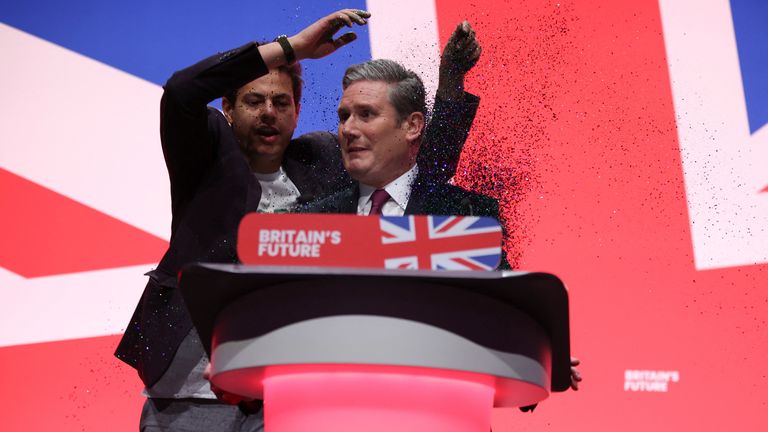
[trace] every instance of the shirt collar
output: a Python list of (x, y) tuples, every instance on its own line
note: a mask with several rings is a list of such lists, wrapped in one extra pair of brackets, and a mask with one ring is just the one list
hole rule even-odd
[[(407, 206), (411, 191), (412, 185), (418, 173), (418, 167), (416, 163), (412, 168), (393, 181), (388, 184), (383, 188), (390, 196), (395, 203), (404, 210)], [(360, 194), (359, 201), (359, 206), (365, 206), (368, 202), (372, 194), (377, 188), (359, 182), (359, 188)]]
[(277, 181), (280, 176), (284, 175), (284, 171), (281, 165), (276, 172), (270, 173), (263, 173), (253, 172), (254, 176), (261, 181), (272, 182)]

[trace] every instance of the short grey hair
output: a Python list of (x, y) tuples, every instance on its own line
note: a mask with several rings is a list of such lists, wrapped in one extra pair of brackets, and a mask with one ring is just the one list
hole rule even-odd
[(425, 88), (421, 78), (414, 72), (407, 69), (395, 61), (386, 59), (377, 59), (350, 66), (346, 71), (342, 80), (342, 88), (346, 89), (351, 84), (358, 81), (380, 81), (392, 84), (389, 89), (388, 97), (398, 115), (398, 122), (402, 123), (412, 112), (420, 112), (426, 116)]

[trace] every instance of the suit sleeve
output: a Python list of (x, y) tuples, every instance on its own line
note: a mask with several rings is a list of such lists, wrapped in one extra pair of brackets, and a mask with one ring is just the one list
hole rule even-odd
[(474, 120), (479, 103), (479, 97), (465, 92), (461, 101), (447, 101), (438, 97), (435, 101), (432, 118), (425, 130), (423, 144), (418, 156), (419, 169), (435, 184), (442, 184), (448, 182), (455, 173), (461, 152)]
[(201, 180), (219, 156), (219, 138), (226, 123), (222, 121), (218, 112), (207, 107), (208, 103), (226, 94), (267, 73), (267, 69), (255, 43), (249, 43), (239, 48), (207, 58), (187, 68), (174, 73), (164, 86), (160, 109), (160, 132), (163, 151), (171, 185), (172, 209), (174, 215), (193, 195)]

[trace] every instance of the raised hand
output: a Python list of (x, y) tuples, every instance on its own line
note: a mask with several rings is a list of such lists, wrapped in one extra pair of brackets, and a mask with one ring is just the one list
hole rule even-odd
[(356, 9), (343, 9), (328, 15), (312, 24), (288, 39), (294, 50), (298, 60), (310, 58), (315, 59), (324, 57), (332, 53), (341, 47), (355, 40), (357, 36), (354, 32), (348, 32), (334, 39), (335, 34), (343, 27), (353, 27), (353, 24), (363, 25), (367, 24), (367, 20), (371, 15), (368, 11)]
[(473, 68), (479, 59), (482, 50), (474, 31), (468, 21), (462, 21), (456, 28), (449, 39), (441, 55), (438, 96), (447, 98), (460, 96), (464, 89), (464, 78), (467, 72)]

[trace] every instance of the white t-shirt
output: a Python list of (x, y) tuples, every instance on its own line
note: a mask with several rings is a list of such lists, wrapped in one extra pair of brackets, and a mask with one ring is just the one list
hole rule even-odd
[(258, 208), (258, 212), (270, 213), (291, 211), (295, 206), (300, 195), (299, 190), (286, 174), (281, 166), (277, 172), (267, 174), (253, 173), (260, 183), (262, 190), (261, 197)]
[[(197, 333), (193, 328), (183, 341), (172, 361), (171, 365), (161, 379), (150, 388), (145, 388), (144, 395), (155, 398), (189, 398), (216, 399), (215, 394), (211, 391), (209, 382), (203, 377), (203, 373), (209, 361), (203, 349)], [(261, 198), (258, 207), (258, 212), (270, 213), (291, 211), (295, 206), (300, 195), (299, 191), (281, 167), (277, 172), (268, 174), (254, 173), (262, 188)]]

